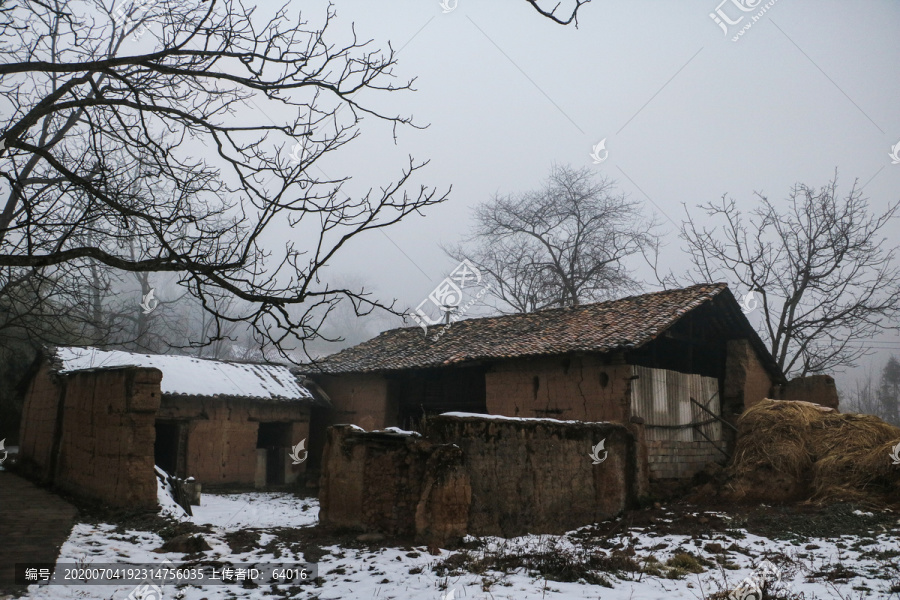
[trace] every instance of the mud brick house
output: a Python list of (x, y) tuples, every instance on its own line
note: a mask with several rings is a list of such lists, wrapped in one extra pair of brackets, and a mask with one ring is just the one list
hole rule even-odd
[(20, 437), (21, 464), (36, 477), (59, 488), (117, 506), (155, 506), (157, 496), (154, 464), (179, 477), (192, 476), (206, 487), (225, 484), (266, 486), (290, 483), (304, 472), (306, 464), (294, 465), (287, 455), (291, 447), (308, 437), (311, 412), (327, 406), (327, 399), (283, 366), (215, 361), (183, 356), (152, 355), (87, 348), (62, 347), (48, 351), (40, 358), (26, 395)]
[(305, 371), (321, 385), (333, 403), (332, 423), (351, 423), (371, 431), (392, 426), (421, 431), (428, 416), (453, 411), (520, 417), (641, 424), (651, 479), (686, 478), (711, 461), (723, 462), (732, 442), (732, 432), (722, 421), (732, 422), (746, 407), (775, 394), (786, 379), (725, 284), (717, 282), (575, 307), (455, 322), (441, 337), (417, 327), (393, 329), (361, 344), (325, 358)]

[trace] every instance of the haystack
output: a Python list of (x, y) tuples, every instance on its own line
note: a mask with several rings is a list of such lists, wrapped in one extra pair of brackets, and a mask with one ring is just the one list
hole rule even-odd
[(729, 470), (730, 480), (725, 494), (737, 500), (784, 501), (798, 500), (829, 501), (851, 501), (875, 505), (896, 502), (900, 484), (900, 466), (891, 464), (891, 449), (900, 442), (900, 429), (870, 415), (841, 414), (831, 409), (807, 402), (770, 400), (766, 399), (746, 411), (738, 421), (738, 437), (734, 455)]

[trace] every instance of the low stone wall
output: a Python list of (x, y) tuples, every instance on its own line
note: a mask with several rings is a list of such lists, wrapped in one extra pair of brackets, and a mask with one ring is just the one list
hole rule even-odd
[(707, 464), (711, 462), (722, 464), (727, 460), (724, 454), (709, 442), (703, 441), (694, 442), (672, 441), (647, 441), (650, 480), (669, 479), (687, 479), (702, 471)]
[[(635, 435), (621, 424), (568, 422), (545, 419), (513, 419), (474, 415), (457, 416), (452, 414), (429, 418), (425, 438), (386, 432), (367, 432), (350, 425), (330, 427), (323, 460), (320, 488), (320, 519), (323, 524), (416, 538), (420, 543), (442, 543), (465, 534), (513, 536), (529, 533), (560, 533), (615, 516), (634, 503), (639, 492), (645, 488), (646, 471), (641, 468)], [(594, 465), (590, 455), (593, 447), (604, 439), (603, 461)]]

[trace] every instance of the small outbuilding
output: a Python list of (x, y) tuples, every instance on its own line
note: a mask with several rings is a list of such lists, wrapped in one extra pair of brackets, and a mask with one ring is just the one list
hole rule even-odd
[[(328, 407), (328, 399), (310, 382), (302, 381), (285, 366), (208, 360), (185, 356), (157, 355), (62, 346), (43, 353), (27, 391), (20, 434), (21, 466), (47, 484), (113, 505), (153, 507), (157, 498), (154, 463), (172, 475), (194, 478), (205, 487), (227, 485), (259, 487), (292, 483), (305, 472), (311, 414)], [(298, 464), (289, 457), (292, 448), (304, 441), (303, 447), (294, 454), (303, 460)]]
[(734, 442), (730, 426), (744, 409), (775, 393), (786, 379), (724, 282), (638, 295), (613, 301), (520, 314), (464, 320), (433, 331), (414, 327), (390, 330), (366, 342), (323, 359), (305, 371), (322, 386), (334, 405), (331, 423), (351, 423), (371, 431), (394, 426), (422, 432), (429, 416), (453, 411), (517, 417), (619, 423), (637, 427), (651, 479), (678, 479), (692, 476), (711, 461), (723, 462)]

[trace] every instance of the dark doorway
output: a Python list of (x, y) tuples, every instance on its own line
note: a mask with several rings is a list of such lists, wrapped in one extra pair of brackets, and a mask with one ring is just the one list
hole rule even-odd
[(154, 447), (155, 464), (169, 474), (178, 477), (185, 477), (185, 463), (187, 443), (187, 423), (178, 421), (158, 421), (155, 423), (156, 437)]
[(291, 446), (291, 424), (280, 422), (259, 422), (257, 448), (266, 450), (266, 485), (285, 485), (285, 476), (286, 458)]

